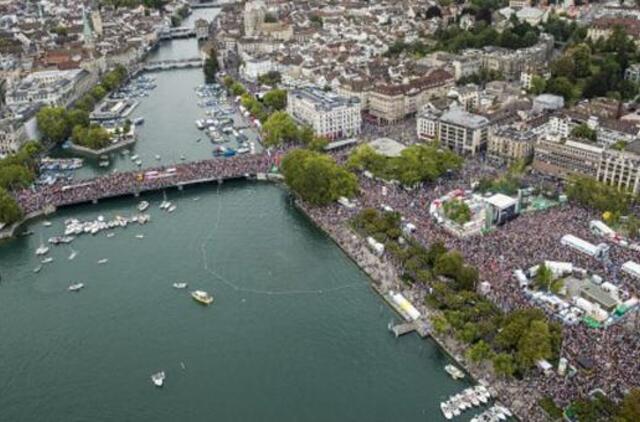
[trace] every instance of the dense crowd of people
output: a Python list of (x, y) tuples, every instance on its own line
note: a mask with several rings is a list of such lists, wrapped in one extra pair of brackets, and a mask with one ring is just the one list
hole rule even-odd
[[(487, 296), (499, 307), (505, 311), (535, 306), (524, 293), (513, 276), (514, 269), (527, 269), (546, 260), (571, 262), (575, 266), (586, 269), (617, 285), (625, 297), (638, 295), (637, 282), (618, 269), (628, 260), (640, 261), (640, 255), (636, 252), (612, 243), (608, 260), (603, 262), (562, 245), (560, 240), (564, 234), (572, 234), (595, 244), (605, 241), (590, 232), (589, 221), (600, 217), (592, 211), (569, 204), (564, 204), (542, 211), (526, 213), (486, 234), (462, 238), (453, 235), (432, 219), (428, 212), (430, 202), (456, 188), (469, 189), (472, 183), (485, 176), (495, 176), (495, 169), (482, 163), (471, 161), (459, 173), (410, 191), (398, 185), (364, 177), (360, 179), (361, 191), (358, 208), (350, 210), (338, 205), (317, 209), (310, 215), (323, 226), (342, 227), (360, 210), (367, 207), (380, 209), (384, 204), (401, 213), (404, 218), (416, 226), (414, 236), (427, 247), (435, 241), (442, 241), (448, 248), (460, 251), (468, 262), (478, 268), (481, 282), (489, 282), (490, 290)], [(545, 376), (540, 373), (528, 376), (523, 380), (511, 383), (513, 400), (525, 401), (525, 414), (527, 407), (533, 413), (538, 411), (536, 399), (544, 395), (550, 396), (559, 404), (565, 405), (578, 398), (583, 397), (595, 389), (601, 389), (612, 397), (619, 398), (630, 389), (638, 385), (640, 374), (640, 361), (638, 357), (640, 338), (633, 329), (636, 316), (632, 312), (618, 323), (602, 329), (591, 329), (582, 324), (564, 326), (561, 355), (579, 370), (570, 378), (554, 374)], [(594, 364), (589, 368), (580, 367), (585, 357)], [(520, 389), (528, 390), (526, 395)]]
[(254, 176), (259, 173), (267, 173), (273, 164), (273, 158), (267, 154), (239, 156), (224, 159), (211, 159), (188, 163), (136, 171), (117, 173), (82, 181), (72, 184), (61, 182), (48, 186), (27, 188), (17, 192), (16, 198), (26, 215), (41, 210), (50, 205), (55, 207), (91, 201), (146, 191), (166, 188), (199, 180), (209, 180), (235, 178), (247, 175)]

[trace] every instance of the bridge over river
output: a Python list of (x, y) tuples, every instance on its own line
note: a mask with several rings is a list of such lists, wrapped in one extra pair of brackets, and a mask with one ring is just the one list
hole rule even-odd
[(84, 203), (95, 203), (103, 199), (131, 195), (137, 196), (144, 192), (175, 188), (181, 189), (185, 186), (206, 183), (221, 183), (225, 180), (247, 178), (268, 179), (267, 174), (275, 162), (273, 158), (264, 154), (239, 156), (228, 158), (216, 158), (193, 162), (134, 171), (110, 174), (92, 179), (83, 180), (73, 184), (57, 183), (53, 185), (25, 189), (17, 193), (16, 198), (26, 215), (33, 215), (45, 210), (51, 210), (60, 207)]
[(203, 59), (196, 57), (192, 58), (158, 61), (150, 61), (145, 64), (143, 69), (146, 71), (157, 71), (179, 69), (194, 68), (203, 67)]

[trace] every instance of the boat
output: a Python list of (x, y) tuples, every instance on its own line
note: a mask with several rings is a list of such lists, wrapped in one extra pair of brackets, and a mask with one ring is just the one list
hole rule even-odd
[(465, 377), (464, 372), (463, 372), (455, 366), (451, 364), (447, 364), (444, 368), (447, 373), (454, 379), (461, 379)]
[(180, 159), (184, 161), (185, 159), (186, 161), (186, 158), (184, 154), (182, 154), (180, 158)]
[(181, 283), (173, 283), (173, 287), (177, 289), (184, 289), (189, 286), (188, 285), (188, 284), (183, 282)]
[(162, 159), (161, 158), (161, 156), (159, 155), (155, 155), (155, 159), (158, 160)]
[(104, 168), (109, 166), (110, 164), (110, 162), (105, 160), (106, 161), (100, 161), (99, 163), (99, 167), (100, 167)]
[(141, 201), (138, 205), (137, 207), (138, 211), (142, 212), (149, 208), (150, 205), (149, 202), (145, 201)]
[(151, 375), (151, 379), (155, 386), (158, 387), (162, 387), (164, 382), (165, 377), (165, 373), (166, 372), (162, 371)]
[(99, 264), (106, 264), (109, 260), (106, 258), (104, 258), (99, 260), (96, 262)]
[(41, 224), (46, 227), (49, 227), (53, 224), (49, 221), (45, 221)]
[(133, 122), (134, 125), (140, 125), (144, 123), (144, 118), (142, 117), (138, 117), (134, 119)]
[(166, 210), (170, 213), (174, 212), (176, 210), (177, 206), (173, 204), (171, 205), (170, 205), (168, 209)]
[(36, 250), (35, 254), (38, 256), (41, 256), (46, 254), (49, 252), (49, 248), (42, 243)]
[(38, 266), (35, 268), (34, 268), (33, 272), (35, 273), (39, 273), (42, 269), (43, 267), (44, 266), (40, 265)]
[(137, 159), (135, 162), (135, 163), (137, 166), (141, 166), (142, 165), (142, 161), (141, 159)]
[(139, 159), (139, 156), (136, 154), (135, 154), (130, 157), (131, 161), (135, 161), (134, 162)]
[(135, 237), (139, 239), (143, 239), (144, 237), (144, 235), (142, 234), (137, 234)]
[(447, 403), (443, 402), (439, 404), (441, 405), (440, 406), (441, 410), (446, 419), (448, 420), (452, 419), (453, 415), (451, 411), (450, 407)]
[(69, 291), (73, 292), (77, 292), (84, 287), (84, 284), (82, 283), (74, 283), (76, 284), (71, 284), (68, 288)]
[(107, 233), (106, 236), (107, 238), (111, 238), (112, 237), (116, 234), (114, 233)]
[(191, 297), (198, 302), (206, 305), (210, 305), (213, 301), (213, 297), (208, 294), (207, 292), (199, 290), (198, 290), (191, 292)]
[(76, 251), (72, 249), (71, 248), (71, 252), (69, 256), (68, 255), (68, 260), (74, 260), (77, 255), (77, 251)]
[(51, 257), (46, 257), (48, 258), (44, 258), (41, 262), (43, 264), (48, 264), (52, 262), (53, 262), (53, 258)]

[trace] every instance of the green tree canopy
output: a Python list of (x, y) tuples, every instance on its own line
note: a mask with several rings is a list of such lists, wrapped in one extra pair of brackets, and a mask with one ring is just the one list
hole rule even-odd
[(272, 114), (264, 124), (262, 129), (263, 135), (263, 141), (266, 146), (276, 146), (296, 141), (298, 137), (298, 128), (294, 120), (285, 112), (281, 111)]
[(304, 200), (316, 205), (325, 205), (335, 201), (341, 196), (350, 197), (354, 196), (358, 190), (357, 178), (353, 174), (336, 164), (334, 160), (327, 155), (304, 149), (297, 149), (288, 153), (283, 160), (281, 168), (288, 186)]
[(22, 211), (19, 206), (15, 200), (5, 189), (0, 187), (0, 223), (7, 224), (12, 224), (20, 220), (23, 215)]

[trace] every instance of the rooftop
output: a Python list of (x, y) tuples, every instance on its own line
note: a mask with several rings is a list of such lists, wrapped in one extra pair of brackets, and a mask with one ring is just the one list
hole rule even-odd
[(368, 144), (378, 153), (386, 157), (400, 157), (401, 153), (406, 147), (401, 143), (390, 138), (379, 138), (372, 141)]
[(489, 124), (489, 120), (482, 116), (464, 111), (464, 110), (455, 109), (449, 111), (445, 113), (441, 116), (440, 120), (444, 122), (473, 129), (478, 129), (486, 126)]

